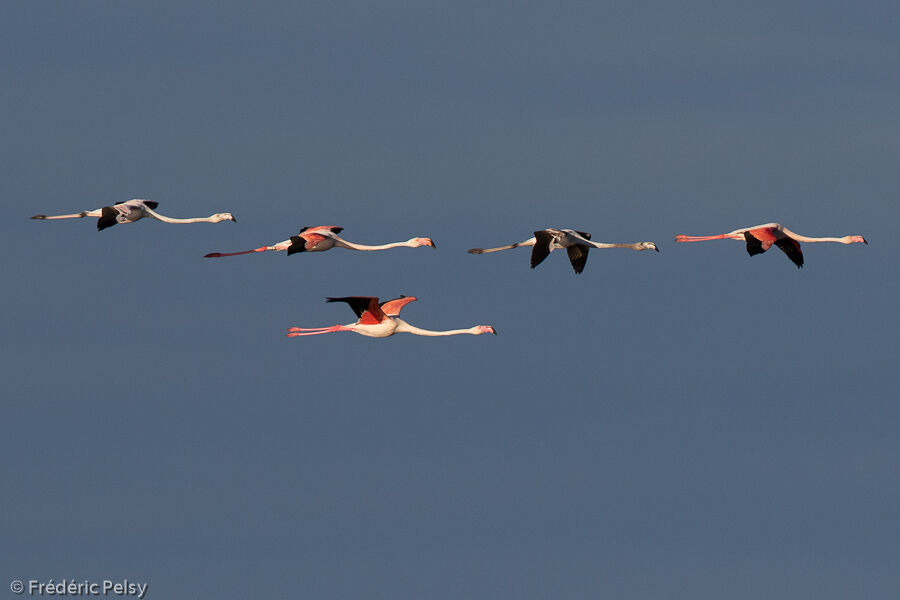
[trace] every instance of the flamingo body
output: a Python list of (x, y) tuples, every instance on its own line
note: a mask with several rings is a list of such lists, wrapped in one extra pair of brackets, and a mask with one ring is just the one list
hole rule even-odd
[(184, 219), (168, 217), (155, 212), (159, 202), (141, 199), (134, 199), (93, 210), (70, 214), (49, 216), (41, 214), (32, 216), (30, 219), (45, 220), (92, 217), (98, 218), (97, 224), (98, 232), (118, 224), (132, 223), (144, 218), (151, 218), (168, 223), (185, 223), (208, 222), (216, 223), (227, 220), (236, 221), (235, 217), (230, 213), (217, 213), (209, 217)]
[(750, 256), (764, 253), (773, 245), (777, 246), (799, 269), (805, 264), (800, 242), (833, 242), (845, 244), (860, 243), (869, 243), (860, 235), (850, 235), (842, 237), (810, 237), (795, 233), (781, 224), (773, 222), (751, 227), (737, 229), (728, 233), (708, 236), (699, 236), (677, 235), (675, 239), (678, 242), (690, 242), (723, 239), (731, 239), (745, 241), (747, 251)]
[(369, 337), (384, 338), (403, 332), (426, 336), (445, 336), (463, 334), (480, 335), (486, 333), (496, 334), (496, 330), (491, 326), (478, 325), (471, 328), (443, 331), (425, 330), (414, 326), (399, 318), (399, 312), (407, 304), (416, 300), (415, 297), (399, 296), (401, 297), (378, 304), (378, 297), (352, 297), (326, 298), (327, 302), (346, 302), (354, 312), (358, 319), (355, 323), (319, 328), (306, 328), (292, 327), (288, 329), (287, 337), (309, 336), (335, 332), (350, 331)]
[(565, 249), (570, 262), (576, 274), (580, 274), (584, 269), (590, 248), (606, 249), (611, 248), (630, 248), (639, 251), (649, 249), (660, 251), (654, 242), (639, 242), (631, 244), (592, 242), (590, 233), (567, 229), (548, 228), (534, 232), (534, 237), (510, 245), (486, 249), (474, 248), (467, 251), (472, 254), (481, 254), (528, 246), (532, 246), (531, 263), (532, 269), (544, 261), (551, 252), (558, 249)]
[(319, 252), (328, 250), (334, 247), (340, 238), (336, 235), (344, 230), (342, 227), (330, 226), (320, 226), (316, 227), (303, 227), (296, 236), (291, 236), (290, 240), (290, 244), (287, 248), (287, 256), (297, 253), (302, 252)]
[(284, 241), (250, 250), (227, 253), (218, 252), (206, 254), (206, 258), (230, 256), (268, 251), (287, 251), (287, 256), (303, 252), (321, 252), (336, 247), (361, 251), (383, 250), (398, 247), (414, 247), (426, 246), (435, 247), (434, 241), (429, 238), (416, 237), (404, 242), (396, 242), (378, 246), (374, 246), (358, 244), (347, 241), (337, 235), (344, 228), (335, 226), (317, 226), (313, 227), (303, 227), (297, 234)]

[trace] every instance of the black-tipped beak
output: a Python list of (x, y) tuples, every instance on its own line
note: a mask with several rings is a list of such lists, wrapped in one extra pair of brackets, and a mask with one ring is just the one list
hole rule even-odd
[(236, 223), (236, 217), (234, 217), (233, 214), (231, 220)]
[(868, 245), (868, 243), (866, 239), (864, 237), (863, 239), (863, 243), (867, 245)]
[(495, 335), (497, 335), (497, 331), (495, 327), (492, 326), (492, 333)]
[(654, 247), (654, 250), (658, 253), (660, 252), (658, 247)]

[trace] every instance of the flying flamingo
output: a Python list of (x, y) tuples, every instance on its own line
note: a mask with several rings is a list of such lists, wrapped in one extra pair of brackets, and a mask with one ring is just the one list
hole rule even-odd
[(344, 228), (333, 226), (303, 227), (298, 234), (282, 242), (245, 251), (228, 253), (210, 253), (205, 255), (206, 258), (232, 256), (257, 252), (287, 250), (287, 255), (302, 252), (319, 252), (328, 250), (334, 247), (363, 251), (383, 250), (398, 247), (409, 247), (413, 248), (423, 246), (435, 247), (434, 243), (430, 238), (416, 237), (404, 242), (398, 242), (375, 246), (357, 244), (344, 240), (337, 235)]
[(799, 242), (835, 242), (844, 244), (861, 243), (868, 244), (864, 237), (857, 235), (850, 235), (842, 237), (809, 237), (798, 234), (777, 223), (767, 223), (757, 226), (737, 229), (728, 233), (709, 236), (697, 236), (677, 235), (674, 239), (678, 242), (690, 242), (723, 239), (732, 239), (746, 241), (748, 254), (752, 256), (763, 253), (774, 244), (787, 255), (790, 260), (800, 269), (804, 263), (802, 251)]
[(120, 223), (131, 223), (146, 217), (153, 218), (168, 223), (186, 223), (207, 222), (216, 223), (228, 220), (237, 222), (235, 218), (231, 213), (218, 213), (204, 218), (188, 218), (184, 219), (168, 217), (155, 212), (159, 202), (140, 199), (132, 199), (94, 210), (71, 214), (49, 216), (40, 214), (32, 216), (31, 219), (43, 220), (94, 217), (98, 217), (97, 227), (99, 231)]
[(347, 302), (358, 318), (355, 323), (318, 328), (306, 328), (292, 327), (288, 329), (287, 337), (309, 336), (335, 332), (350, 331), (366, 336), (381, 338), (404, 332), (424, 336), (447, 336), (463, 334), (480, 335), (486, 333), (496, 334), (496, 330), (491, 326), (479, 325), (466, 329), (458, 329), (446, 331), (430, 331), (413, 326), (398, 317), (399, 313), (405, 305), (416, 300), (415, 297), (402, 296), (380, 304), (376, 297), (354, 297), (326, 298), (327, 302)]
[(533, 246), (531, 258), (531, 269), (535, 268), (539, 264), (554, 250), (565, 248), (569, 259), (576, 274), (580, 274), (584, 269), (590, 248), (604, 249), (609, 248), (628, 248), (640, 251), (650, 249), (660, 252), (654, 242), (618, 243), (603, 243), (590, 241), (591, 234), (570, 229), (559, 229), (549, 228), (533, 232), (535, 236), (522, 242), (500, 247), (483, 249), (474, 248), (467, 251), (471, 254), (481, 254), (527, 246)]

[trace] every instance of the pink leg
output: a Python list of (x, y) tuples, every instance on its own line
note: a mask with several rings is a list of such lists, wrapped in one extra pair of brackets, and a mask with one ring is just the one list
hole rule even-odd
[(321, 328), (306, 328), (292, 327), (288, 329), (287, 337), (295, 337), (315, 335), (344, 331), (348, 329), (341, 325)]
[(703, 236), (698, 236), (676, 235), (675, 241), (680, 242), (691, 242), (712, 240), (721, 239), (725, 239), (731, 236), (727, 234), (719, 234), (721, 235)]
[(292, 332), (286, 334), (286, 337), (297, 337), (317, 335), (331, 333), (331, 331), (326, 330), (324, 331), (310, 332), (302, 333)]
[(266, 246), (258, 248), (251, 250), (238, 252), (226, 253), (210, 253), (204, 256), (204, 257), (208, 258), (213, 257), (218, 257), (233, 256), (252, 253), (257, 252), (261, 252), (265, 251), (269, 248)]

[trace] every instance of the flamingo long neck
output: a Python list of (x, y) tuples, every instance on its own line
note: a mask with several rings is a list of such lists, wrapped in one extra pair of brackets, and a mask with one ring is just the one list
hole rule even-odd
[(644, 249), (640, 245), (640, 243), (613, 243), (591, 242), (587, 242), (591, 245), (596, 248), (606, 249), (607, 248), (628, 248), (636, 250)]
[(405, 332), (417, 335), (426, 336), (447, 336), (463, 334), (469, 334), (476, 335), (480, 332), (476, 326), (468, 329), (459, 329), (444, 331), (435, 331), (423, 329), (413, 326), (401, 319), (394, 317), (398, 324), (395, 332)]
[(335, 246), (353, 250), (366, 251), (383, 250), (398, 247), (415, 247), (415, 238), (409, 240), (404, 242), (398, 242), (381, 245), (366, 245), (349, 242), (335, 235), (334, 234)]
[(213, 222), (213, 216), (196, 218), (173, 218), (157, 213), (148, 207), (144, 206), (144, 212), (149, 216), (164, 222), (178, 224), (204, 222)]
[(784, 233), (799, 242), (831, 242), (844, 243), (845, 239), (837, 237), (809, 237), (798, 234), (786, 228), (783, 228)]

